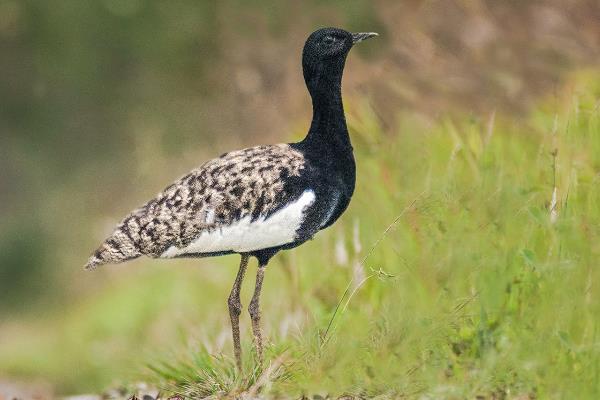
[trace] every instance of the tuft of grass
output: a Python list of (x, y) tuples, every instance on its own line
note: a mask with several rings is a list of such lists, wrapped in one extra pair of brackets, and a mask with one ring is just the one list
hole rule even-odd
[(225, 397), (235, 397), (246, 396), (253, 399), (260, 391), (270, 388), (274, 382), (282, 382), (290, 378), (291, 364), (286, 364), (286, 352), (270, 350), (267, 357), (270, 361), (263, 368), (255, 363), (253, 359), (245, 356), (243, 366), (243, 372), (239, 372), (232, 358), (222, 354), (212, 354), (205, 348), (200, 348), (166, 359), (158, 360), (147, 365), (148, 372), (147, 379), (158, 383), (158, 387), (164, 392), (188, 398)]
[(228, 394), (233, 394), (246, 390), (255, 382), (254, 375), (247, 377), (239, 375), (235, 367), (235, 363), (223, 356), (210, 355), (205, 348), (184, 357), (169, 362), (161, 361), (148, 365), (149, 369), (156, 377), (160, 377), (161, 387), (165, 390), (178, 393), (188, 398), (202, 398), (210, 396), (222, 396)]

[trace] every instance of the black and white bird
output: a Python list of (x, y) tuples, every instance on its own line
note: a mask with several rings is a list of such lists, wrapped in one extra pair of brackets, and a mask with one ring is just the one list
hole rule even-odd
[(270, 259), (279, 251), (296, 247), (310, 239), (319, 231), (333, 224), (347, 208), (355, 188), (355, 162), (342, 104), (341, 83), (347, 54), (356, 43), (377, 35), (373, 33), (352, 33), (336, 28), (324, 28), (313, 32), (308, 38), (303, 49), (302, 62), (304, 78), (313, 103), (313, 119), (308, 133), (302, 141), (295, 143), (259, 146), (224, 154), (205, 163), (166, 188), (153, 199), (127, 216), (89, 259), (84, 268), (91, 269), (103, 264), (119, 263), (145, 255), (156, 258), (205, 257), (236, 253), (241, 255), (240, 267), (228, 300), (236, 362), (241, 369), (239, 318), (241, 313), (240, 290), (250, 256), (257, 258), (258, 266), (255, 289), (249, 308), (257, 357), (262, 364), (263, 353), (259, 301), (265, 269)]

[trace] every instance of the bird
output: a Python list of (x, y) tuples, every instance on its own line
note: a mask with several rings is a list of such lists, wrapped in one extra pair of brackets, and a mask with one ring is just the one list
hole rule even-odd
[(304, 80), (312, 101), (312, 121), (304, 139), (294, 143), (263, 145), (226, 153), (203, 164), (167, 187), (154, 198), (132, 212), (119, 223), (113, 232), (90, 257), (84, 268), (90, 270), (104, 264), (117, 264), (143, 256), (167, 259), (187, 257), (194, 258), (239, 254), (241, 258), (238, 271), (227, 301), (237, 368), (242, 370), (242, 356), (239, 321), (242, 310), (240, 292), (250, 256), (256, 258), (258, 262), (254, 292), (248, 307), (251, 320), (254, 348), (259, 364), (263, 365), (263, 337), (261, 327), (260, 297), (266, 268), (271, 258), (280, 251), (294, 248), (313, 238), (316, 233), (332, 225), (347, 208), (355, 189), (356, 166), (344, 112), (341, 89), (343, 73), (347, 56), (354, 45), (379, 34), (372, 32), (351, 33), (343, 29), (330, 27), (316, 30), (308, 36), (302, 51), (302, 67)]

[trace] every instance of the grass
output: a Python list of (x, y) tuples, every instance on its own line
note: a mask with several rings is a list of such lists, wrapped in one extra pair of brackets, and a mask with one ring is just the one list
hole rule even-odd
[[(12, 375), (45, 377), (65, 392), (87, 391), (141, 378), (169, 392), (194, 397), (258, 394), (275, 397), (297, 397), (319, 395), (388, 398), (454, 399), (473, 398), (598, 398), (600, 394), (600, 273), (597, 267), (600, 249), (600, 77), (593, 71), (576, 75), (559, 95), (542, 102), (527, 120), (516, 122), (501, 114), (467, 118), (453, 117), (432, 124), (409, 115), (399, 115), (397, 127), (383, 129), (367, 104), (354, 103), (347, 116), (356, 151), (359, 175), (356, 195), (348, 211), (338, 224), (301, 248), (276, 256), (267, 273), (263, 294), (264, 326), (270, 341), (265, 370), (254, 367), (247, 315), (242, 321), (245, 370), (240, 376), (234, 368), (225, 299), (234, 276), (237, 258), (171, 262), (140, 261), (129, 267), (111, 267), (102, 272), (104, 285), (58, 315), (45, 316), (34, 322), (18, 324), (0, 336), (0, 370)], [(247, 305), (252, 284), (246, 281), (242, 298)]]

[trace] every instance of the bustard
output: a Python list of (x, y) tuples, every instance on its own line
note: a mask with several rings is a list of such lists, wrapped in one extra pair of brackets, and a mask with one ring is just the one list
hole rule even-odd
[(259, 301), (265, 270), (269, 261), (278, 251), (297, 247), (336, 221), (348, 206), (355, 187), (355, 162), (342, 104), (341, 83), (346, 57), (353, 45), (378, 34), (374, 33), (352, 33), (336, 28), (324, 28), (311, 33), (303, 48), (302, 63), (304, 78), (313, 103), (313, 118), (308, 133), (302, 141), (295, 143), (259, 146), (227, 153), (205, 163), (166, 188), (153, 199), (127, 216), (89, 259), (85, 268), (92, 269), (102, 264), (123, 262), (144, 255), (157, 258), (204, 257), (237, 253), (241, 255), (239, 270), (228, 299), (236, 363), (241, 370), (241, 353), (239, 323), (241, 311), (240, 290), (250, 256), (257, 258), (258, 266), (254, 293), (249, 308), (256, 351), (260, 364), (263, 359), (263, 349)]

